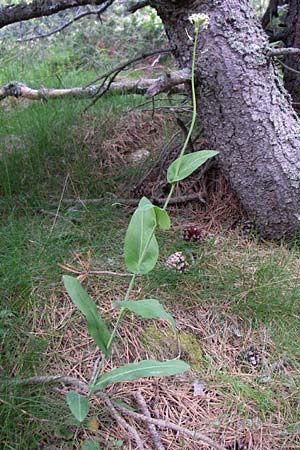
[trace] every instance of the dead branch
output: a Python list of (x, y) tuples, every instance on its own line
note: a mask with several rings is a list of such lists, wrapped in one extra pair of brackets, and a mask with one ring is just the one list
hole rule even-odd
[[(155, 450), (165, 450), (165, 448), (161, 441), (161, 439), (156, 429), (155, 425), (151, 424), (152, 423), (147, 423), (148, 428), (150, 435), (152, 439)], [(137, 403), (143, 415), (149, 418), (151, 417), (150, 413), (145, 400), (141, 392), (139, 391), (135, 393), (135, 398)]]
[(170, 47), (171, 48), (161, 49), (147, 53), (143, 53), (135, 57), (120, 64), (112, 69), (108, 71), (96, 78), (88, 84), (83, 87), (87, 87), (91, 85), (92, 85), (101, 80), (106, 79), (111, 75), (116, 75), (114, 74), (119, 73), (123, 70), (129, 66), (146, 58), (152, 56), (159, 54), (166, 53), (171, 53), (174, 49)]
[(125, 428), (129, 433), (136, 443), (138, 447), (139, 450), (144, 450), (144, 446), (140, 436), (139, 435), (137, 431), (133, 426), (129, 425), (126, 421), (118, 412), (108, 396), (104, 395), (100, 398), (104, 401), (113, 417), (115, 418), (116, 422)]
[(70, 8), (92, 4), (95, 6), (99, 5), (110, 6), (114, 0), (64, 0), (34, 0), (30, 3), (25, 2), (3, 6), (0, 6), (0, 29), (6, 26), (17, 22), (29, 20), (40, 17), (52, 15)]
[(105, 83), (101, 85), (90, 85), (86, 87), (77, 87), (64, 89), (48, 88), (33, 89), (22, 83), (16, 82), (12, 82), (0, 88), (0, 101), (7, 97), (11, 96), (17, 98), (21, 97), (32, 100), (46, 100), (65, 97), (92, 98), (99, 98), (99, 94), (102, 95), (108, 91), (125, 94), (135, 94), (144, 95), (149, 98), (159, 93), (172, 90), (176, 92), (180, 92), (184, 91), (183, 83), (189, 80), (188, 71), (186, 70), (175, 71), (171, 72), (157, 79), (149, 79), (143, 78), (136, 80), (127, 80), (110, 83)]
[[(139, 421), (153, 424), (161, 428), (165, 428), (175, 430), (173, 431), (179, 432), (188, 436), (195, 440), (201, 441), (206, 443), (216, 450), (225, 450), (224, 447), (218, 444), (212, 440), (207, 436), (201, 433), (194, 431), (189, 430), (176, 424), (170, 422), (166, 420), (152, 418), (147, 417), (144, 415), (137, 413), (119, 405), (114, 403), (115, 407), (119, 410), (125, 415), (127, 415)], [(97, 393), (97, 397), (101, 398), (107, 394), (101, 393)]]
[[(152, 418), (132, 411), (118, 404), (112, 402), (108, 395), (101, 391), (93, 392), (91, 394), (103, 401), (107, 405), (108, 409), (117, 421), (115, 414), (115, 410), (119, 410), (123, 414), (131, 417), (138, 421), (152, 424), (161, 428), (170, 429), (188, 436), (196, 440), (201, 441), (206, 443), (216, 450), (225, 450), (224, 447), (215, 442), (207, 436), (201, 433), (194, 431), (192, 431), (166, 420)], [(89, 392), (88, 384), (74, 378), (73, 377), (57, 375), (57, 376), (34, 377), (18, 380), (11, 380), (11, 384), (20, 385), (50, 384), (61, 383), (75, 387), (87, 393)], [(134, 439), (138, 445), (137, 439), (140, 437), (135, 435)], [(143, 449), (145, 447), (138, 447), (139, 449)], [(118, 423), (123, 425), (123, 421)], [(132, 431), (135, 430), (132, 426)], [(127, 426), (127, 422), (124, 421)]]
[(149, 1), (145, 0), (139, 0), (141, 1), (134, 2), (129, 4), (128, 9), (127, 7), (127, 12), (130, 14), (132, 14), (141, 9), (149, 5)]
[(25, 42), (37, 40), (43, 38), (45, 38), (60, 32), (62, 31), (77, 21), (78, 21), (87, 16), (92, 15), (97, 15), (99, 16), (101, 14), (112, 4), (113, 0), (109, 1), (104, 7), (99, 8), (95, 10), (86, 11), (76, 16), (71, 20), (65, 23), (61, 26), (49, 32), (42, 34), (32, 36), (21, 39), (17, 39), (17, 42)]
[(289, 47), (291, 48), (272, 48), (267, 51), (268, 55), (272, 57), (285, 56), (295, 55), (296, 56), (300, 55), (300, 48), (295, 48)]

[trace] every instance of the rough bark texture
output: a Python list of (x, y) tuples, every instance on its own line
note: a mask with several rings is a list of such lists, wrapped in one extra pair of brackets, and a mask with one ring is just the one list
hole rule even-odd
[[(294, 56), (287, 56), (284, 61), (287, 67), (284, 68), (284, 77), (285, 85), (287, 89), (291, 95), (293, 100), (293, 106), (299, 116), (300, 114), (300, 57)], [(289, 8), (286, 21), (286, 26), (292, 31), (287, 37), (285, 42), (287, 47), (293, 47), (300, 48), (300, 4), (299, 0), (289, 0)]]
[(10, 24), (39, 17), (52, 15), (56, 13), (73, 7), (91, 4), (98, 5), (109, 3), (113, 3), (103, 0), (35, 0), (30, 3), (21, 3), (4, 6), (0, 6), (0, 28)]
[(163, 21), (170, 40), (177, 48), (175, 55), (182, 68), (190, 64), (192, 43), (187, 34), (193, 35), (193, 30), (187, 17), (192, 13), (205, 13), (209, 15), (210, 22), (208, 30), (201, 34), (198, 50), (197, 70), (198, 88), (198, 110), (208, 139), (212, 148), (220, 150), (220, 161), (222, 169), (248, 212), (253, 215), (263, 236), (270, 238), (280, 238), (286, 234), (291, 234), (300, 230), (300, 121), (291, 106), (290, 98), (279, 80), (271, 60), (266, 56), (267, 38), (249, 6), (247, 0), (151, 0), (151, 5), (156, 8)]

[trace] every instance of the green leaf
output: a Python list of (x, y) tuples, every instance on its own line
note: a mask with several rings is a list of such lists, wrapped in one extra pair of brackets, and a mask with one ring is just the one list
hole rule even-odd
[(72, 413), (79, 422), (83, 422), (87, 415), (89, 411), (89, 407), (90, 407), (88, 398), (79, 394), (75, 391), (69, 391), (66, 397), (66, 400), (69, 407)]
[(181, 373), (189, 369), (189, 365), (183, 361), (175, 359), (163, 362), (152, 360), (145, 360), (137, 363), (127, 364), (104, 374), (100, 377), (98, 383), (91, 387), (92, 390), (96, 390), (103, 389), (110, 384), (119, 382), (130, 381), (147, 377), (160, 377), (169, 376)]
[(202, 165), (209, 159), (215, 156), (220, 152), (212, 150), (203, 150), (187, 154), (180, 158), (177, 158), (169, 167), (167, 173), (167, 178), (169, 183), (172, 184), (178, 181), (182, 180), (186, 178)]
[(154, 233), (157, 226), (156, 214), (152, 203), (147, 198), (143, 197), (139, 203), (139, 205), (132, 217), (127, 230), (125, 238), (125, 245), (124, 249), (125, 257), (125, 263), (129, 271), (136, 274), (145, 274), (151, 271), (157, 262), (159, 252), (157, 240)]
[(81, 450), (101, 450), (99, 443), (93, 440), (85, 440), (81, 447)]
[(85, 316), (87, 320), (88, 328), (89, 333), (103, 353), (106, 355), (108, 354), (107, 344), (108, 344), (110, 338), (110, 334), (108, 329), (105, 323), (99, 314), (97, 307), (94, 301), (92, 300), (76, 278), (70, 276), (64, 275), (63, 279), (65, 287), (72, 301)]
[(168, 313), (165, 310), (158, 300), (154, 299), (144, 299), (146, 300), (132, 301), (116, 301), (112, 304), (119, 309), (124, 308), (132, 312), (137, 315), (147, 319), (152, 319), (159, 318), (167, 320), (171, 325), (175, 335), (176, 333), (176, 326), (174, 318)]
[(171, 223), (170, 218), (167, 212), (163, 209), (157, 206), (154, 206), (154, 210), (156, 215), (157, 225), (161, 230), (166, 230), (170, 229)]

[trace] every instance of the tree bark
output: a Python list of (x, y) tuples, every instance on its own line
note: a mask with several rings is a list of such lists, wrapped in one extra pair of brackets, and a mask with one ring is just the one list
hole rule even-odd
[(300, 122), (291, 105), (291, 101), (278, 77), (272, 61), (267, 55), (267, 37), (246, 0), (150, 0), (151, 6), (155, 7), (163, 21), (171, 44), (176, 46), (175, 56), (181, 68), (191, 64), (192, 43), (188, 35), (193, 36), (193, 29), (187, 18), (193, 13), (203, 13), (208, 14), (210, 22), (208, 29), (201, 33), (198, 48), (198, 56), (196, 64), (198, 91), (198, 111), (204, 127), (206, 138), (211, 142), (211, 148), (219, 150), (221, 167), (248, 213), (255, 218), (256, 223), (263, 236), (269, 238), (278, 238), (300, 231)]
[[(294, 109), (300, 117), (300, 57), (295, 56), (291, 55), (286, 57), (284, 61), (286, 67), (284, 67), (284, 80), (286, 89), (288, 90), (292, 97)], [(289, 0), (289, 7), (287, 16), (286, 21), (287, 28), (292, 31), (288, 35), (285, 41), (287, 47), (300, 48), (300, 4), (299, 0)]]
[(0, 6), (0, 28), (18, 22), (55, 14), (61, 11), (74, 7), (87, 5), (91, 4), (96, 5), (107, 4), (108, 7), (112, 2), (105, 0), (35, 0), (30, 3), (21, 3), (3, 6)]

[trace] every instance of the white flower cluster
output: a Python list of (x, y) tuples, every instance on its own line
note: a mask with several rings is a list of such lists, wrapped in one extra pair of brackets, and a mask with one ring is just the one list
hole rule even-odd
[(200, 31), (204, 30), (208, 28), (209, 20), (209, 18), (207, 14), (196, 13), (189, 16), (189, 21), (194, 25), (195, 31)]

